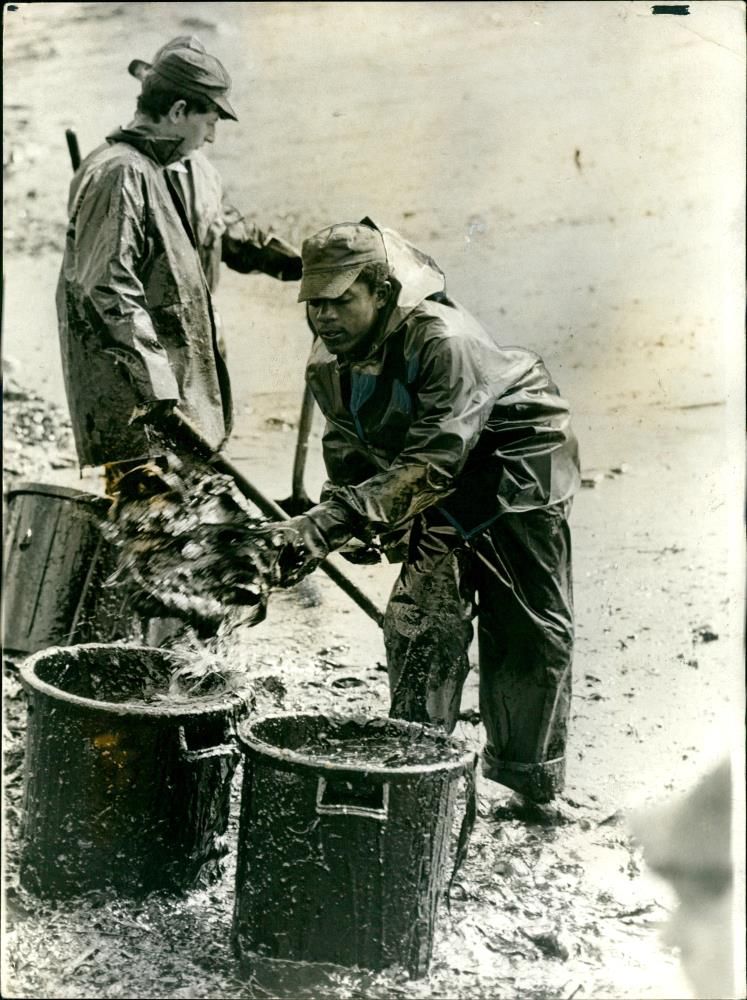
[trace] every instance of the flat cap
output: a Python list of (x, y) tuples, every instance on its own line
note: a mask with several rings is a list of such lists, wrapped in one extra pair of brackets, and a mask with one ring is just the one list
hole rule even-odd
[(231, 87), (230, 76), (220, 61), (207, 53), (201, 42), (194, 36), (179, 36), (167, 43), (159, 50), (152, 64), (136, 59), (129, 64), (128, 69), (131, 75), (141, 79), (148, 73), (153, 73), (187, 96), (205, 97), (215, 104), (221, 117), (238, 121), (238, 117), (228, 100)]
[(316, 298), (338, 298), (352, 285), (366, 264), (387, 261), (385, 246), (380, 232), (370, 226), (357, 223), (341, 223), (327, 228), (306, 239), (302, 246), (302, 278), (298, 299), (299, 303)]

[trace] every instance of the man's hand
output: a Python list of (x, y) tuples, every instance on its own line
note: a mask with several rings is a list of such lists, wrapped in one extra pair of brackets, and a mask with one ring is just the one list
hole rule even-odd
[(160, 399), (143, 402), (134, 407), (128, 422), (129, 425), (141, 425), (148, 424), (156, 426), (163, 420), (169, 416), (179, 401), (175, 399)]
[(378, 546), (372, 542), (364, 542), (357, 539), (352, 539), (339, 550), (339, 554), (350, 563), (360, 565), (375, 565), (381, 562), (381, 552)]
[(289, 587), (294, 585), (317, 568), (331, 550), (326, 539), (311, 517), (303, 515), (285, 521), (273, 522), (252, 533), (260, 548), (270, 551), (273, 564), (271, 575), (276, 586)]

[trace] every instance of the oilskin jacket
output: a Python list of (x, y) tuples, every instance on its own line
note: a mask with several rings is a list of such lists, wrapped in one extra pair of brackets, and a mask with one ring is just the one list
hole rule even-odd
[(73, 180), (65, 251), (57, 291), (57, 305), (63, 373), (80, 466), (104, 464), (152, 454), (158, 447), (144, 427), (129, 422), (135, 405), (173, 398), (216, 450), (230, 431), (232, 407), (228, 373), (217, 346), (211, 296), (188, 214), (166, 167), (178, 159), (179, 140), (157, 136), (157, 125), (118, 130), (107, 138), (107, 144), (86, 159)]
[[(193, 232), (209, 289), (214, 295), (219, 282), (221, 262), (239, 273), (262, 272), (284, 281), (301, 279), (301, 257), (296, 249), (281, 238), (246, 219), (225, 197), (221, 176), (210, 160), (198, 150), (183, 159), (168, 164), (169, 178), (179, 191)], [(109, 147), (107, 142), (96, 148), (83, 162), (82, 168), (75, 176), (71, 185), (68, 212), (72, 216), (81, 180), (85, 177), (88, 162)], [(132, 122), (128, 131), (136, 126)]]
[(381, 230), (397, 293), (394, 306), (383, 319), (365, 358), (351, 362), (339, 362), (317, 337), (307, 367), (307, 380), (327, 421), (322, 447), (330, 482), (325, 489), (319, 526), (330, 537), (340, 536), (339, 510), (349, 513), (348, 524), (368, 524), (384, 536), (389, 529), (402, 528), (416, 515), (433, 505), (467, 539), (479, 533), (504, 513), (544, 508), (567, 500), (579, 486), (577, 445), (570, 423), (569, 410), (539, 356), (521, 347), (500, 347), (466, 310), (444, 294), (444, 276), (435, 263), (392, 231)]

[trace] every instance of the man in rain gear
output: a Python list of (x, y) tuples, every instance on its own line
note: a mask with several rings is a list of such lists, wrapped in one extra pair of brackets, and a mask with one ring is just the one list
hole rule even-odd
[[(219, 177), (203, 157), (194, 169), (194, 154), (204, 142), (213, 142), (218, 119), (238, 119), (228, 99), (231, 81), (223, 65), (197, 44), (166, 46), (145, 76), (134, 123), (107, 136), (107, 143), (84, 160), (71, 185), (66, 247), (56, 296), (64, 378), (80, 466), (120, 464), (163, 453), (165, 441), (156, 429), (160, 416), (177, 404), (210, 445), (217, 450), (231, 431), (232, 407), (228, 374), (220, 349), (211, 292), (217, 277), (217, 255), (223, 251)], [(298, 262), (291, 248), (272, 247), (277, 277), (298, 277)], [(258, 249), (252, 239), (246, 253), (237, 239), (233, 247), (241, 269), (254, 270)], [(207, 203), (216, 208), (212, 220), (203, 208)]]
[[(218, 285), (221, 262), (239, 273), (262, 272), (283, 280), (299, 280), (301, 276), (301, 260), (298, 251), (274, 233), (266, 232), (247, 220), (225, 199), (220, 174), (207, 157), (198, 149), (187, 157), (168, 166), (189, 216), (210, 291), (214, 294)], [(196, 36), (178, 36), (166, 44), (156, 53), (152, 64), (139, 59), (130, 61), (128, 73), (142, 82), (162, 56), (171, 50), (185, 48), (204, 53), (206, 49)]]
[(469, 313), (446, 295), (444, 275), (432, 260), (397, 235), (366, 221), (335, 225), (306, 240), (302, 247), (303, 273), (299, 301), (307, 303), (309, 323), (317, 335), (307, 366), (306, 378), (327, 421), (323, 444), (328, 477), (320, 503), (303, 515), (270, 527), (287, 585), (314, 569), (327, 554), (358, 539), (359, 555), (379, 548), (404, 563), (386, 609), (384, 629), (391, 697), (390, 715), (454, 730), (466, 674), (473, 617), (477, 616), (480, 666), (480, 712), (488, 736), (483, 758), (484, 775), (516, 791), (518, 805), (549, 803), (563, 788), (570, 698), (573, 626), (569, 508), (579, 481), (577, 449), (566, 405), (538, 355), (519, 347), (500, 347)]

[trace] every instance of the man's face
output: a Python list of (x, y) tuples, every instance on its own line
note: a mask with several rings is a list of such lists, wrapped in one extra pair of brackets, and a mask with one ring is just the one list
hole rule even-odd
[(334, 355), (345, 355), (357, 352), (365, 346), (368, 339), (374, 331), (379, 312), (386, 300), (386, 295), (380, 289), (373, 293), (361, 279), (357, 279), (339, 298), (316, 298), (308, 300), (309, 317), (314, 330), (318, 333), (328, 350)]
[(186, 114), (183, 109), (173, 118), (173, 134), (183, 140), (179, 151), (184, 158), (205, 144), (214, 142), (216, 124), (219, 119), (218, 110), (211, 110), (205, 113), (193, 111)]

